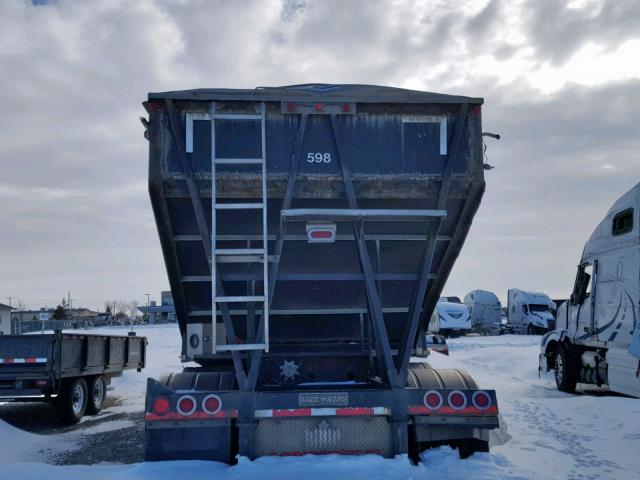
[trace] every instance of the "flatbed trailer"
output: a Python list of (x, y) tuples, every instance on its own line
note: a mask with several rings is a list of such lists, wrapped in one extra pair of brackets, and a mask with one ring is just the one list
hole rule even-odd
[(27, 402), (54, 402), (61, 417), (66, 423), (76, 423), (86, 414), (97, 414), (104, 405), (108, 386), (112, 378), (121, 376), (124, 370), (136, 369), (139, 373), (145, 365), (146, 338), (132, 335), (126, 336), (68, 333), (57, 331), (50, 334), (12, 335), (0, 336), (0, 402), (14, 401)]
[(480, 388), (464, 370), (435, 370), (425, 363), (411, 363), (411, 357), (427, 355), (425, 335), (429, 319), (468, 232), (485, 188), (481, 123), (481, 99), (366, 85), (308, 85), (250, 89), (202, 89), (150, 94), (144, 104), (150, 118), (141, 118), (149, 144), (149, 190), (182, 337), (182, 359), (200, 365), (160, 379), (148, 379), (145, 413), (145, 454), (147, 459), (209, 459), (232, 463), (238, 453), (251, 459), (265, 455), (342, 454), (375, 453), (388, 457), (408, 453), (415, 459), (424, 448), (448, 444), (458, 448), (462, 457), (488, 449), (488, 431), (499, 426), (496, 392)]

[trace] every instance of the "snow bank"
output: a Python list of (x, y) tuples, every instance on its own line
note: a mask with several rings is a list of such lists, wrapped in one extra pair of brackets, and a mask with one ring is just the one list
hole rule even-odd
[(238, 465), (232, 467), (215, 462), (190, 461), (146, 463), (123, 466), (109, 465), (56, 467), (44, 464), (17, 464), (0, 471), (0, 478), (19, 478), (23, 480), (66, 480), (70, 478), (90, 478), (94, 480), (116, 479), (121, 480), (174, 480), (179, 477), (191, 480), (209, 480), (213, 478), (275, 480), (289, 479), (322, 480), (334, 479), (369, 480), (446, 478), (452, 480), (494, 480), (507, 478), (520, 479), (530, 478), (521, 473), (517, 473), (506, 459), (500, 455), (481, 454), (468, 461), (461, 462), (454, 450), (444, 447), (425, 454), (425, 465), (412, 466), (406, 456), (400, 456), (394, 459), (386, 459), (373, 455), (354, 457), (333, 455), (325, 456), (308, 456), (293, 458), (279, 458), (267, 457), (253, 461), (240, 457)]
[[(31, 460), (38, 461), (42, 461), (59, 451), (68, 451), (78, 447), (70, 438), (64, 438), (32, 434), (16, 428), (0, 420), (0, 465), (8, 465)], [(16, 478), (14, 477), (6, 476), (2, 468), (0, 468), (0, 479), (7, 478)]]

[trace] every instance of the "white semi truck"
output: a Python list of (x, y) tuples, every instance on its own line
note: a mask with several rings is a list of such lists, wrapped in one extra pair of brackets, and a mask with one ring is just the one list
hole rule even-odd
[(428, 327), (429, 332), (438, 334), (447, 337), (459, 336), (468, 333), (471, 329), (471, 321), (468, 309), (462, 303), (458, 297), (441, 297), (438, 301), (430, 320)]
[(640, 208), (640, 182), (617, 201), (594, 231), (584, 248), (570, 299), (559, 307), (556, 328), (542, 338), (539, 368), (546, 371), (553, 369), (558, 390), (568, 392), (574, 392), (577, 383), (601, 385), (608, 385), (610, 390), (640, 398), (640, 232), (638, 219)]
[(508, 323), (514, 326), (518, 333), (526, 333), (531, 335), (544, 333), (555, 328), (555, 318), (551, 310), (554, 305), (550, 297), (545, 292), (532, 292), (513, 288), (508, 290), (508, 311), (507, 315)]

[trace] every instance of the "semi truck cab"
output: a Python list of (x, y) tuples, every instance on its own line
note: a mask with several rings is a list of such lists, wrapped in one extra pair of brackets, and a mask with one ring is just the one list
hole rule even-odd
[(639, 319), (640, 287), (640, 235), (638, 225), (638, 212), (640, 208), (640, 184), (638, 184), (616, 202), (595, 230), (586, 244), (578, 266), (572, 294), (569, 300), (561, 305), (558, 310), (556, 328), (542, 338), (539, 368), (546, 371), (553, 369), (558, 389), (562, 391), (574, 392), (577, 383), (601, 385), (608, 385), (610, 390), (640, 398), (640, 323)]
[(535, 334), (540, 334), (546, 332), (555, 328), (555, 318), (551, 310), (552, 301), (546, 293), (540, 292), (530, 292), (518, 289), (510, 289), (508, 292), (508, 322), (514, 325), (520, 333)]

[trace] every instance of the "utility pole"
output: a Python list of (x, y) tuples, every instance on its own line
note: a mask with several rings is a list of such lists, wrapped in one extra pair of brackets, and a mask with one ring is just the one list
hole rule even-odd
[(9, 307), (12, 307), (12, 298), (14, 297), (8, 297), (9, 305)]
[(151, 323), (150, 320), (150, 293), (145, 293), (145, 294), (147, 297), (147, 323)]

